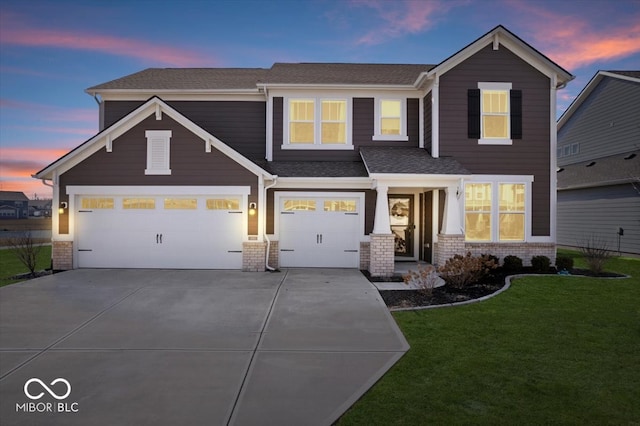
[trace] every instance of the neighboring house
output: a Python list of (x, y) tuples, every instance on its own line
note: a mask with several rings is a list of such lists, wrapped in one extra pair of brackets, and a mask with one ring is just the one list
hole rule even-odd
[(528, 262), (534, 254), (555, 258), (556, 94), (573, 76), (500, 25), (437, 65), (302, 63), (277, 63), (268, 69), (148, 69), (86, 90), (100, 101), (100, 133), (33, 176), (54, 182), (53, 246), (55, 269), (86, 267), (207, 268), (262, 270), (268, 267), (342, 267), (368, 269), (373, 276), (392, 275), (395, 260), (424, 260), (440, 265), (456, 253), (493, 253), (501, 257), (512, 254)]
[(590, 238), (607, 245), (609, 249), (626, 253), (640, 254), (640, 71), (599, 71), (586, 86), (558, 122), (558, 184), (558, 244), (577, 247), (584, 246)]
[(28, 206), (29, 200), (23, 192), (9, 191), (0, 191), (0, 219), (27, 219), (29, 211)]
[(38, 199), (36, 200), (29, 200), (29, 215), (36, 217), (50, 217), (52, 208), (52, 199)]

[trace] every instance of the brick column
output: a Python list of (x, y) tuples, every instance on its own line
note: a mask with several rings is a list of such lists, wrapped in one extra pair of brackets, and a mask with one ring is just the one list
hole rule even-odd
[(360, 270), (368, 270), (370, 265), (370, 243), (368, 242), (360, 242)]
[(434, 260), (436, 266), (443, 266), (447, 260), (456, 254), (465, 255), (465, 239), (464, 235), (456, 235), (438, 234), (438, 242), (434, 244), (435, 255)]
[(73, 241), (52, 241), (52, 259), (53, 265), (52, 267), (54, 271), (58, 271), (67, 270), (73, 269)]
[(372, 277), (385, 277), (392, 276), (394, 272), (394, 234), (370, 234), (370, 254), (369, 271)]
[(260, 272), (265, 271), (266, 245), (266, 242), (249, 241), (251, 242), (243, 242), (243, 259), (242, 270), (249, 272)]
[(270, 246), (268, 263), (270, 267), (278, 269), (279, 267), (279, 241), (275, 240), (271, 240)]

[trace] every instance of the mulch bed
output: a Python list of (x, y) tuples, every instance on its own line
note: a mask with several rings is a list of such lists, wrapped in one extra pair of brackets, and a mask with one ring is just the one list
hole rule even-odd
[[(520, 271), (507, 273), (500, 269), (476, 283), (460, 289), (452, 287), (446, 284), (440, 287), (434, 288), (430, 295), (418, 290), (381, 290), (379, 292), (385, 303), (390, 308), (406, 308), (428, 306), (443, 305), (467, 301), (477, 299), (494, 293), (502, 288), (505, 284), (505, 279), (508, 275), (527, 274), (534, 273), (532, 268), (524, 268)], [(612, 273), (604, 273), (597, 275), (588, 270), (578, 269), (571, 269), (571, 275), (582, 275), (594, 277), (622, 277), (623, 275)], [(371, 282), (380, 282), (385, 281), (402, 282), (402, 277), (392, 277), (384, 279), (373, 278), (363, 271), (363, 272)], [(553, 269), (547, 273), (555, 274), (557, 270)]]

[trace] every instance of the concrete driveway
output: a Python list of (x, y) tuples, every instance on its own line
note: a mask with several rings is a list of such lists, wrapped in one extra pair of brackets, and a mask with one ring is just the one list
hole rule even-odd
[(277, 273), (246, 273), (231, 271), (140, 270), (74, 270), (0, 288), (0, 424), (128, 425), (211, 424), (218, 425), (330, 425), (392, 366), (409, 348), (374, 287), (358, 271), (337, 269), (294, 269)]

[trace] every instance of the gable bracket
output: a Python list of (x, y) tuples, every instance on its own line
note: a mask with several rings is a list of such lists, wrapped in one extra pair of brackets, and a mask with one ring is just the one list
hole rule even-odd
[(493, 50), (495, 51), (499, 50), (499, 34), (497, 31), (493, 36)]
[(162, 120), (162, 113), (161, 109), (160, 104), (156, 104), (155, 113), (155, 117), (158, 121)]
[(105, 143), (106, 152), (110, 153), (111, 151), (112, 153), (112, 136), (110, 133), (106, 135), (106, 145)]
[(205, 142), (205, 152), (207, 153), (211, 153), (212, 149), (213, 142), (211, 139), (207, 139)]

